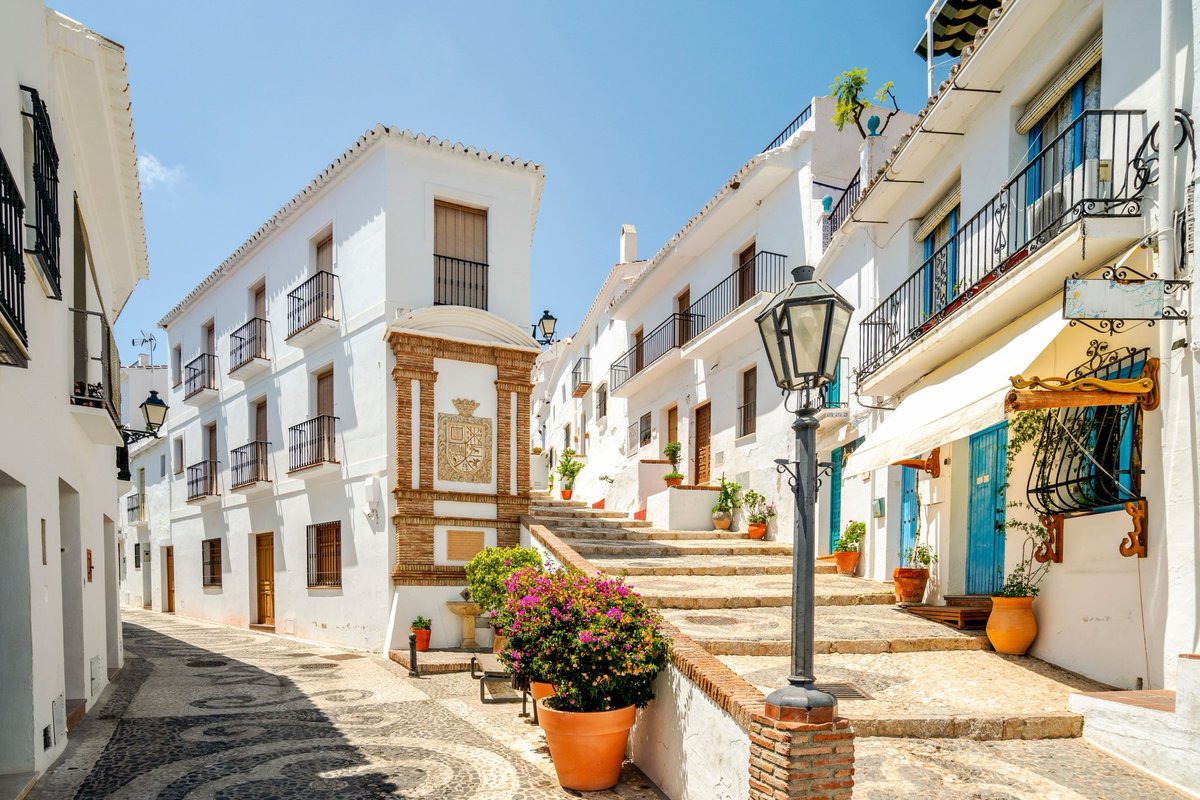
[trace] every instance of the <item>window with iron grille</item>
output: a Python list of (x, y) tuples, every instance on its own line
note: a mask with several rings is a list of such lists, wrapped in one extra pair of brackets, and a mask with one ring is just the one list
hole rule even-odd
[(27, 134), (28, 148), (32, 151), (27, 178), (27, 196), (30, 200), (26, 210), (26, 247), (47, 278), (56, 300), (62, 297), (59, 257), (60, 235), (61, 229), (58, 204), (58, 177), (59, 157), (54, 143), (50, 117), (46, 105), (35, 88), (21, 86), (29, 101), (22, 109), (22, 115), (28, 119)]
[(310, 525), (307, 528), (307, 583), (309, 587), (341, 587), (342, 581), (340, 521)]
[(651, 441), (652, 430), (651, 427), (651, 413), (646, 413), (639, 419), (639, 445), (642, 446), (648, 445)]
[(222, 543), (220, 539), (208, 539), (202, 541), (202, 580), (204, 586), (222, 586)]
[(602, 385), (595, 391), (595, 397), (596, 409), (595, 416), (597, 420), (605, 419), (607, 415), (607, 400), (608, 402), (607, 387)]
[(742, 373), (741, 402), (739, 409), (739, 436), (745, 436), (755, 433), (756, 427), (757, 367), (752, 367)]
[(141, 566), (141, 546), (136, 544), (135, 544), (133, 548), (134, 554), (134, 566), (135, 570), (140, 570)]

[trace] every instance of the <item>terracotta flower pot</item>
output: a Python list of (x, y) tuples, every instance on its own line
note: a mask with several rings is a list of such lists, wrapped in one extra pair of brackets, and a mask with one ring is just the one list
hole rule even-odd
[(509, 637), (498, 630), (494, 628), (493, 653), (498, 655), (502, 650), (507, 649)]
[(598, 791), (610, 788), (618, 783), (629, 731), (635, 720), (635, 707), (631, 705), (620, 709), (601, 712), (563, 712), (547, 707), (545, 699), (538, 703), (539, 722), (544, 731), (560, 784), (565, 788), (580, 791)]
[(530, 682), (530, 693), (535, 703), (551, 695), (556, 691), (551, 683), (534, 680)]
[(761, 539), (765, 537), (767, 529), (767, 523), (763, 522), (750, 522), (747, 527), (747, 531), (751, 539)]
[(680, 478), (664, 478), (665, 482), (668, 487), (674, 487), (681, 486), (684, 480), (681, 476)]
[(929, 577), (929, 570), (925, 568), (914, 568), (896, 567), (893, 574), (895, 602), (913, 604), (922, 602), (925, 592)]
[(431, 629), (411, 629), (411, 632), (416, 635), (416, 650), (419, 652), (428, 652), (431, 634)]
[(992, 601), (992, 609), (987, 622), (986, 631), (988, 638), (996, 652), (1005, 654), (1024, 655), (1038, 634), (1037, 620), (1032, 610), (1033, 597), (1007, 597), (993, 596)]
[(711, 517), (715, 529), (720, 530), (728, 530), (732, 522), (732, 513), (724, 511), (713, 511)]
[(851, 575), (855, 574), (860, 555), (859, 551), (835, 551), (834, 555), (837, 566), (837, 572), (841, 575)]
[(572, 496), (573, 490), (571, 489), (560, 489), (562, 500), (570, 500)]

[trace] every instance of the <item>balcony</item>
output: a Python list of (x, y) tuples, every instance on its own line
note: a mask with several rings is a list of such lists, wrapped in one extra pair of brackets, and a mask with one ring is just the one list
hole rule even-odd
[(25, 367), (28, 360), (28, 341), (25, 319), (24, 295), (25, 269), (23, 254), (23, 226), (24, 204), (16, 182), (2, 153), (0, 153), (0, 365)]
[(127, 497), (126, 503), (127, 523), (134, 526), (139, 527), (143, 526), (147, 524), (147, 519), (145, 511), (145, 496), (139, 493), (135, 493)]
[(786, 255), (760, 250), (754, 258), (749, 260), (689, 306), (690, 324), (686, 326), (682, 343), (684, 357), (698, 359), (714, 356), (732, 340), (748, 335), (757, 336), (754, 320), (766, 299), (792, 282), (786, 268)]
[(315, 417), (288, 429), (288, 453), (289, 473), (301, 477), (308, 478), (340, 470), (340, 462), (337, 457), (336, 440), (336, 427), (337, 417), (323, 416)]
[(686, 313), (675, 313), (647, 334), (630, 349), (616, 358), (610, 367), (610, 393), (620, 396), (627, 396), (636, 386), (625, 386), (655, 363), (687, 341), (686, 337), (691, 328), (691, 315)]
[(583, 397), (592, 386), (590, 358), (584, 357), (577, 361), (572, 372), (572, 396), (576, 398)]
[(850, 372), (849, 357), (840, 357), (833, 381), (820, 389), (820, 405), (816, 416), (821, 426), (845, 423), (849, 418), (849, 399), (850, 393), (849, 380)]
[(204, 504), (212, 502), (219, 498), (218, 474), (218, 462), (213, 460), (206, 460), (187, 467), (186, 474), (187, 502), (193, 504)]
[(288, 332), (287, 341), (294, 346), (300, 347), (313, 343), (338, 327), (335, 288), (336, 277), (332, 272), (320, 271), (288, 294)]
[(270, 360), (267, 350), (268, 336), (268, 324), (265, 319), (253, 318), (230, 335), (230, 362), (229, 376), (244, 382), (269, 368)]
[(786, 142), (806, 122), (811, 118), (813, 111), (811, 103), (787, 126), (760, 152), (764, 153), (780, 146)]
[(120, 430), (120, 367), (116, 358), (117, 348), (105, 315), (98, 312), (81, 309), (71, 309), (73, 317), (74, 357), (74, 376), (70, 398), (72, 415), (94, 444), (121, 447), (124, 443)]
[(255, 441), (231, 450), (231, 491), (241, 493), (249, 493), (270, 487), (269, 468), (269, 442)]
[(849, 216), (850, 211), (857, 202), (861, 195), (861, 170), (855, 174), (846, 188), (832, 206), (823, 221), (823, 251), (828, 248), (834, 236)]
[(204, 405), (218, 396), (217, 383), (217, 361), (215, 355), (206, 353), (200, 355), (184, 366), (184, 402), (196, 406)]
[[(908, 278), (861, 321), (858, 377), (864, 393), (876, 395), (897, 391), (943, 360), (984, 338), (1062, 288), (1063, 281), (1074, 273), (1085, 275), (1122, 248), (1132, 245), (1143, 236), (1142, 193), (1151, 176), (1142, 147), (1146, 136), (1145, 111), (1088, 110), (1045, 147), (974, 216), (964, 224)], [(1086, 248), (1080, 223), (1088, 221)], [(958, 313), (969, 306), (972, 314)]]
[(488, 264), (476, 262), (434, 254), (434, 305), (453, 305), (466, 306), (484, 310), (488, 309)]
[(50, 119), (46, 106), (35, 89), (25, 86), (20, 86), (25, 95), (21, 114), (29, 120), (32, 131), (32, 201), (33, 205), (32, 224), (27, 222), (29, 253), (38, 267), (48, 296), (58, 300), (62, 298), (59, 255), (60, 237), (60, 224), (58, 198), (58, 171), (59, 159), (53, 139)]

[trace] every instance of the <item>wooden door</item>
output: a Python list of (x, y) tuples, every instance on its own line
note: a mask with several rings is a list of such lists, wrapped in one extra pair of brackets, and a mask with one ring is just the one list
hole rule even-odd
[(752, 243), (738, 255), (738, 268), (739, 272), (738, 283), (738, 304), (746, 302), (756, 293), (755, 259), (756, 251), (755, 243)]
[(331, 370), (322, 374), (317, 377), (317, 414), (320, 416), (333, 416), (334, 400), (333, 374)]
[(695, 484), (700, 485), (708, 484), (710, 478), (711, 436), (711, 405), (707, 404), (697, 409), (695, 413), (696, 436), (695, 455)]
[(215, 424), (210, 424), (206, 429), (206, 445), (205, 460), (212, 461), (217, 461), (217, 432)]
[(255, 404), (255, 441), (264, 442), (268, 442), (267, 421), (267, 404), (264, 399)]
[(487, 249), (487, 211), (465, 207), (438, 201), (434, 204), (435, 222), (435, 231), (434, 254), (451, 259), (484, 264), (488, 262)]
[(1007, 441), (1007, 423), (1001, 423), (971, 436), (969, 440), (969, 461), (970, 471), (966, 576), (966, 594), (989, 595), (999, 591), (1003, 584), (1003, 574), (1005, 543), (1005, 472)]
[(317, 271), (331, 272), (333, 267), (333, 247), (332, 236), (328, 235), (316, 245), (316, 265)]
[(636, 374), (642, 370), (644, 366), (644, 333), (643, 329), (638, 329), (634, 335), (634, 360), (632, 374)]
[(174, 558), (173, 546), (166, 546), (165, 551), (166, 610), (167, 613), (175, 613), (175, 608)]
[(213, 324), (211, 323), (205, 326), (205, 338), (206, 348), (205, 352), (208, 354), (215, 354), (216, 350), (215, 345), (215, 329)]
[(667, 442), (678, 442), (678, 406), (672, 406), (667, 413)]
[(677, 321), (676, 325), (677, 335), (677, 346), (683, 347), (692, 337), (692, 330), (690, 312), (691, 301), (690, 288), (683, 291), (676, 299), (676, 305)]
[(274, 576), (273, 533), (263, 533), (256, 536), (256, 572), (258, 624), (273, 625), (275, 621), (274, 600)]
[(261, 319), (266, 319), (266, 297), (265, 284), (257, 288), (254, 293), (254, 317)]

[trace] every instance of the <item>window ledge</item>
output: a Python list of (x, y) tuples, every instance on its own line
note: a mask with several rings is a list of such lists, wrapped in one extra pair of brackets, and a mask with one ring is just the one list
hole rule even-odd
[(742, 436), (735, 439), (735, 447), (740, 447), (756, 443), (757, 432), (753, 432)]

